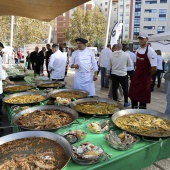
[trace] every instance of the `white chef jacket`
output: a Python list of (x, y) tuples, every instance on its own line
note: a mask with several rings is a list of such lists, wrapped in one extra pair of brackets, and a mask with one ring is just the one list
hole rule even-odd
[(102, 50), (98, 60), (98, 65), (101, 67), (107, 68), (108, 66), (109, 58), (112, 52), (110, 48), (107, 48)]
[(132, 63), (131, 67), (127, 67), (127, 71), (131, 71), (134, 70), (134, 64), (136, 61), (136, 56), (133, 52), (129, 51), (124, 51), (130, 55), (130, 58), (132, 62), (131, 65)]
[(0, 55), (0, 94), (4, 93), (3, 92), (2, 80), (5, 80), (8, 76), (6, 72), (2, 67), (2, 58)]
[(77, 64), (79, 65), (79, 69), (75, 69), (74, 87), (74, 89), (76, 89), (85, 90), (89, 92), (89, 96), (94, 96), (95, 94), (95, 88), (93, 78), (93, 71), (98, 71), (97, 61), (96, 61), (94, 52), (91, 50), (86, 48), (83, 50), (77, 50), (72, 53), (72, 56), (70, 62), (70, 66), (73, 64)]
[[(157, 55), (155, 51), (150, 47), (148, 47), (148, 48), (148, 52), (147, 55), (151, 65), (151, 67), (157, 66)], [(138, 51), (139, 54), (143, 54), (147, 51), (146, 50), (147, 47), (145, 47), (143, 48), (139, 47), (136, 52), (136, 55)]]
[(48, 71), (51, 71), (52, 69), (52, 79), (63, 79), (65, 75), (65, 70), (67, 62), (67, 58), (66, 54), (63, 53), (59, 50), (58, 50), (50, 56), (50, 60), (48, 66)]

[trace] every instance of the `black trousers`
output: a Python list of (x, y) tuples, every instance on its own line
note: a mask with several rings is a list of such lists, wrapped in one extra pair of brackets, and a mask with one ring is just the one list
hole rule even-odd
[(64, 81), (64, 77), (63, 79), (52, 79), (52, 81)]
[(46, 63), (46, 68), (48, 76), (49, 80), (50, 78), (50, 72), (48, 70), (48, 64), (50, 63)]
[(151, 90), (154, 90), (155, 82), (157, 77), (158, 82), (157, 87), (159, 88), (161, 84), (161, 78), (162, 70), (157, 70), (156, 73), (154, 73), (152, 77), (152, 81)]
[(127, 71), (127, 73), (130, 78), (131, 81), (134, 73), (134, 70), (130, 70), (132, 71)]
[(142, 103), (131, 99), (131, 102), (132, 108), (138, 109), (138, 108), (142, 109), (146, 109), (146, 103)]
[(125, 76), (120, 76), (113, 74), (111, 74), (112, 84), (112, 88), (113, 100), (117, 101), (118, 100), (118, 96), (117, 91), (120, 83), (121, 87), (122, 86), (124, 98), (124, 102), (127, 103), (128, 103), (128, 79), (127, 75)]

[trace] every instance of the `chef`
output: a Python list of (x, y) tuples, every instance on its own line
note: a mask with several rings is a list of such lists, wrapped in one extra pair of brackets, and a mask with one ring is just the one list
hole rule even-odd
[(71, 68), (75, 68), (74, 88), (75, 89), (85, 90), (89, 92), (89, 96), (94, 96), (95, 94), (95, 90), (94, 81), (96, 81), (98, 77), (97, 74), (98, 68), (97, 63), (94, 52), (86, 47), (87, 40), (83, 38), (78, 38), (76, 39), (78, 50), (74, 51), (71, 58), (70, 62), (70, 66)]
[(140, 47), (137, 49), (136, 54), (136, 67), (134, 75), (131, 81), (129, 92), (129, 96), (131, 99), (132, 104), (132, 108), (138, 107), (142, 108), (146, 108), (146, 103), (150, 103), (151, 99), (151, 83), (152, 75), (156, 72), (157, 68), (157, 56), (155, 52), (151, 47), (147, 45), (148, 39), (148, 35), (145, 33), (140, 33), (138, 37)]

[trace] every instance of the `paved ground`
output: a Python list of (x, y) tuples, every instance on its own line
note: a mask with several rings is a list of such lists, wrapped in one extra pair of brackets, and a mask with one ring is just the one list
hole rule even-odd
[[(166, 97), (164, 93), (164, 80), (160, 88), (155, 87), (155, 91), (153, 92), (152, 93), (152, 100), (151, 104), (149, 104), (147, 108), (149, 109), (156, 110), (162, 112), (166, 111), (165, 110), (166, 104)], [(144, 170), (170, 170), (170, 158), (168, 159), (162, 160), (154, 163), (154, 164), (147, 168), (143, 169)], [(100, 88), (100, 74), (99, 77), (97, 81), (95, 83), (96, 91), (96, 95), (103, 98), (107, 98), (108, 94), (108, 89)], [(66, 76), (65, 80), (67, 83), (67, 87), (72, 88), (73, 88), (74, 72), (73, 70), (69, 70), (68, 73), (67, 78)], [(8, 119), (6, 115), (1, 115), (3, 116), (0, 116), (3, 120), (3, 124), (1, 125), (7, 125), (9, 124)], [(11, 133), (10, 130), (11, 129), (6, 129), (4, 133), (4, 134), (8, 134)]]

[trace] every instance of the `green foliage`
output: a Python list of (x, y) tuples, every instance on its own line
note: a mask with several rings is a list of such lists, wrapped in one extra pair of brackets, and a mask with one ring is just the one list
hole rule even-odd
[(89, 41), (88, 46), (95, 46), (93, 45), (99, 46), (103, 46), (105, 37), (106, 23), (106, 18), (103, 13), (98, 10), (100, 9), (96, 7), (92, 10), (88, 10), (85, 14), (84, 12), (81, 8), (77, 8), (74, 12), (72, 17), (70, 20), (70, 24), (68, 28), (64, 29), (65, 34), (65, 38), (67, 41), (71, 41), (69, 42), (74, 45), (75, 43), (75, 39), (79, 37), (81, 37), (85, 38)]
[[(44, 40), (48, 38), (49, 23), (33, 19), (31, 19), (23, 17), (16, 16), (14, 19), (14, 31), (13, 46), (15, 47), (19, 47), (24, 46), (24, 44), (40, 43)], [(0, 30), (0, 40), (8, 45), (9, 45), (10, 41), (10, 34), (11, 20), (11, 16), (0, 16), (0, 21), (1, 25)]]
[(124, 39), (122, 43), (123, 44), (131, 44), (133, 42), (129, 39)]

